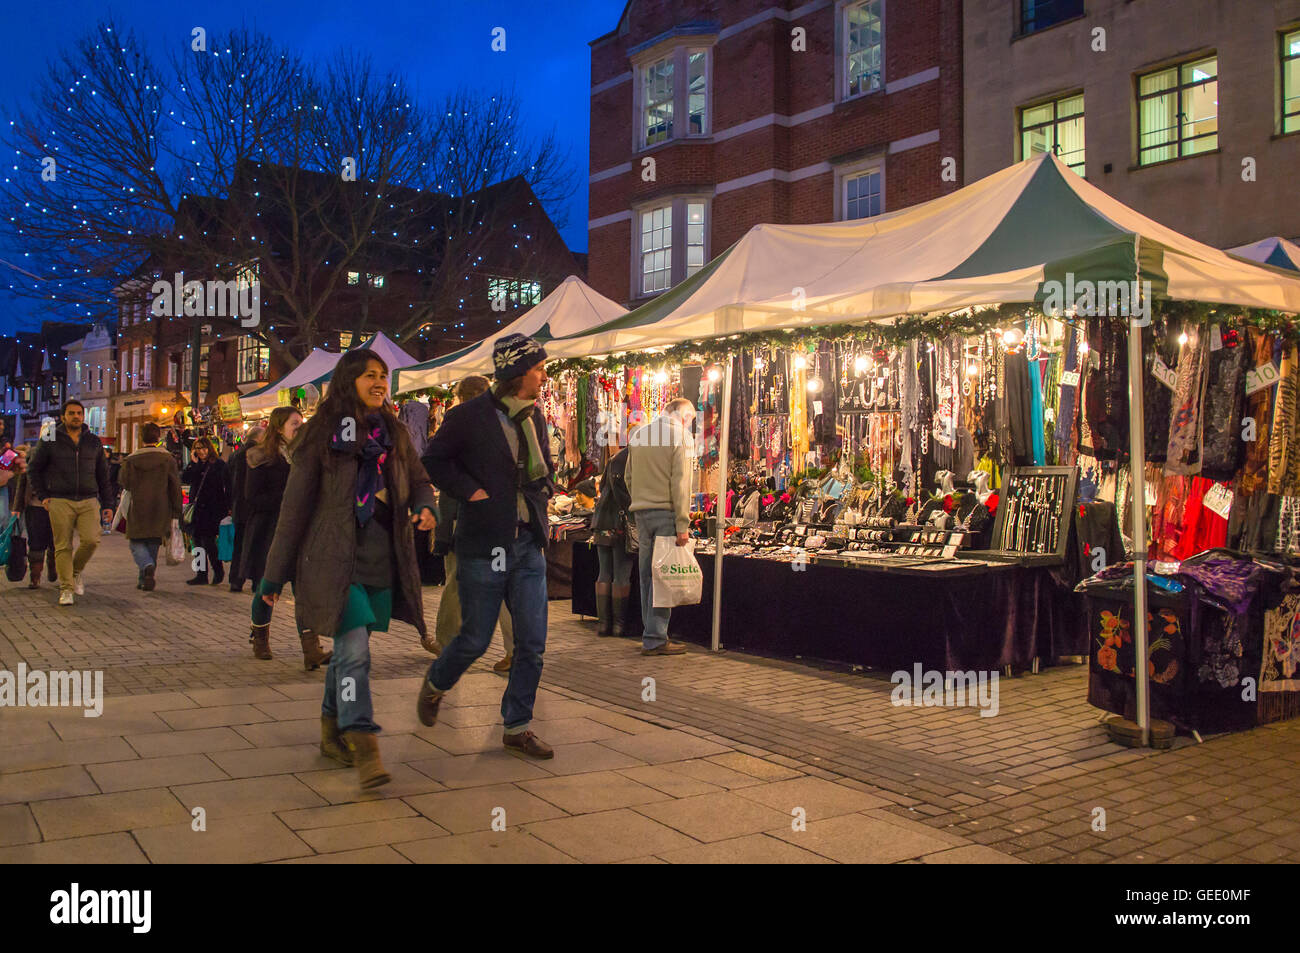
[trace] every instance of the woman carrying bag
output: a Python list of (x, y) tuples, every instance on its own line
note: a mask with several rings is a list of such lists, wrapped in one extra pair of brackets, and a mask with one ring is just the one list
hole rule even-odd
[(315, 415), (298, 434), (280, 513), (260, 588), (265, 603), (273, 606), (285, 582), (294, 581), (298, 628), (334, 638), (333, 658), (327, 670), (322, 708), (320, 750), (326, 757), (357, 766), (361, 788), (374, 788), (391, 780), (380, 759), (369, 686), (369, 632), (387, 630), (391, 617), (413, 624), (422, 638), (426, 633), (413, 524), (426, 531), (436, 529), (433, 490), (405, 429), (388, 404), (388, 367), (373, 351), (359, 350), (346, 352), (334, 369), (328, 392)]
[[(284, 406), (273, 409), (264, 437), (246, 453), (247, 471), (242, 482), (244, 496), (242, 507), (245, 517), (242, 552), (239, 556), (241, 569), (253, 583), (250, 640), (254, 657), (268, 660), (272, 658), (269, 642), (269, 628), (272, 616), (272, 609), (263, 599), (260, 584), (274, 537), (290, 469), (289, 448), (304, 419), (295, 408)], [(305, 667), (309, 671), (329, 662), (332, 653), (323, 649), (317, 634), (299, 631)]]
[(29, 580), (27, 589), (40, 589), (42, 575), (47, 563), (51, 583), (58, 580), (53, 559), (53, 535), (48, 513), (35, 499), (32, 485), (25, 472), (29, 447), (25, 443), (13, 448), (18, 455), (14, 465), (18, 475), (16, 480), (10, 484), (12, 491), (12, 511), (21, 517), (25, 529)]
[(180, 478), (190, 487), (190, 502), (186, 507), (182, 526), (194, 538), (195, 547), (203, 550), (204, 558), (194, 577), (186, 581), (186, 585), (204, 585), (208, 583), (208, 565), (214, 568), (213, 584), (220, 584), (224, 579), (224, 567), (218, 556), (218, 538), (221, 522), (230, 512), (225, 469), (227, 465), (220, 458), (209, 438), (201, 437), (193, 444), (191, 461)]
[(606, 466), (592, 517), (593, 542), (597, 550), (599, 569), (596, 593), (598, 636), (624, 636), (627, 600), (630, 594), (631, 553), (636, 551), (636, 533), (628, 508), (632, 498), (625, 481), (628, 450), (624, 448), (612, 457)]

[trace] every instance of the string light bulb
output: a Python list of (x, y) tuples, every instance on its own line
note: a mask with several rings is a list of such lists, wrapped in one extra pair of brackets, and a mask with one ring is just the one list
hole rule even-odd
[(764, 360), (760, 357), (755, 357), (753, 366), (756, 371), (761, 371), (765, 366)]
[(1014, 347), (1020, 342), (1021, 334), (1018, 329), (1013, 328), (1006, 331), (1003, 336), (1003, 340), (1006, 345), (1010, 347)]
[(1188, 344), (1189, 340), (1188, 334), (1184, 330), (1179, 336), (1178, 340), (1180, 347), (1186, 346)]
[(979, 367), (974, 361), (967, 364), (967, 376), (974, 377), (979, 374)]
[(807, 366), (806, 358), (801, 354), (795, 356), (793, 363), (794, 368), (797, 370), (804, 370)]
[(864, 356), (858, 356), (854, 362), (854, 367), (855, 373), (860, 375), (866, 372), (868, 368), (868, 359)]
[(667, 383), (669, 378), (667, 372), (661, 369), (655, 373), (653, 379), (656, 384), (663, 384)]
[(710, 382), (716, 382), (721, 378), (721, 374), (717, 367), (711, 367), (707, 373), (707, 377)]
[(807, 390), (812, 393), (816, 393), (820, 391), (822, 387), (822, 383), (819, 377), (811, 377), (807, 383)]

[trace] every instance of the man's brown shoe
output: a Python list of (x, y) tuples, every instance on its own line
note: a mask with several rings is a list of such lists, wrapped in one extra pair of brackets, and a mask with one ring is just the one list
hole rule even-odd
[(422, 725), (430, 728), (435, 725), (441, 701), (445, 693), (437, 691), (431, 684), (426, 677), (422, 682), (417, 698), (417, 716)]
[(513, 661), (513, 654), (508, 654), (493, 666), (493, 671), (499, 673), (508, 673), (511, 669)]
[(542, 741), (530, 730), (526, 730), (520, 733), (512, 734), (507, 733), (503, 735), (503, 744), (507, 750), (520, 753), (538, 759), (551, 759), (554, 755), (554, 749)]
[(686, 654), (687, 649), (685, 644), (669, 640), (661, 645), (651, 649), (647, 649), (643, 648), (641, 652), (642, 656), (673, 656)]

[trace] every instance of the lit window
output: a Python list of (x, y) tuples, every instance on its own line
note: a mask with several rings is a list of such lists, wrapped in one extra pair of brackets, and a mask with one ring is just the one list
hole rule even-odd
[(1072, 170), (1082, 176), (1085, 172), (1084, 125), (1084, 96), (1079, 94), (1019, 110), (1020, 112), (1021, 158), (1025, 159), (1042, 152), (1054, 152), (1060, 160)]
[(695, 274), (705, 263), (705, 236), (704, 232), (705, 212), (705, 207), (703, 203), (687, 203), (687, 214), (686, 273), (688, 277)]
[(256, 262), (252, 264), (241, 267), (237, 272), (236, 278), (238, 290), (242, 291), (251, 288), (259, 279), (259, 267)]
[(873, 170), (849, 176), (844, 179), (844, 219), (848, 220), (873, 217), (879, 215), (883, 210), (883, 193), (880, 169)]
[(671, 56), (644, 67), (642, 72), (644, 145), (649, 146), (669, 139), (672, 135), (673, 113), (673, 62)]
[(707, 93), (707, 51), (701, 50), (689, 51), (687, 60), (688, 104), (688, 135), (703, 135), (706, 129)]
[(505, 306), (511, 308), (527, 305), (531, 306), (540, 303), (542, 296), (541, 284), (534, 281), (526, 281), (495, 276), (488, 276), (488, 296), (490, 304), (499, 302)]
[(1084, 14), (1084, 0), (1020, 0), (1021, 34), (1033, 33)]
[(881, 89), (883, 85), (883, 26), (880, 0), (862, 0), (845, 8), (846, 97), (852, 97)]
[(170, 355), (166, 361), (166, 386), (175, 388), (177, 379), (176, 371), (178, 358), (174, 355)]
[(385, 285), (385, 276), (381, 274), (374, 274), (372, 275), (368, 275), (368, 281), (371, 287), (378, 289), (382, 289)]
[(360, 281), (360, 273), (355, 271), (348, 271), (346, 277), (346, 281), (348, 285), (357, 285)]
[(340, 350), (346, 350), (351, 346), (353, 338), (353, 332), (340, 332), (339, 339)]
[(141, 386), (151, 386), (152, 353), (149, 345), (142, 345), (137, 360), (137, 372)]
[(1218, 149), (1218, 116), (1217, 57), (1209, 57), (1177, 65), (1141, 76), (1138, 83), (1139, 165), (1145, 165), (1194, 155)]
[(672, 207), (668, 206), (641, 212), (641, 253), (642, 273), (641, 292), (646, 295), (665, 290), (671, 285)]
[(1300, 29), (1283, 35), (1281, 53), (1281, 72), (1282, 118), (1281, 129), (1282, 133), (1300, 132)]
[(250, 335), (245, 335), (239, 338), (237, 361), (237, 384), (244, 384), (269, 380), (269, 347)]

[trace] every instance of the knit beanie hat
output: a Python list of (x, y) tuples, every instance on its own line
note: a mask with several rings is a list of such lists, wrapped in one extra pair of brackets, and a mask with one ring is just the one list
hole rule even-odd
[(546, 351), (538, 342), (522, 334), (514, 333), (503, 336), (495, 341), (493, 349), (493, 360), (496, 381), (506, 381), (520, 377), (537, 364), (547, 359)]

